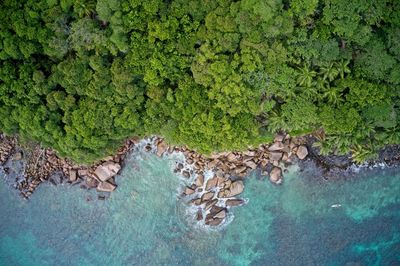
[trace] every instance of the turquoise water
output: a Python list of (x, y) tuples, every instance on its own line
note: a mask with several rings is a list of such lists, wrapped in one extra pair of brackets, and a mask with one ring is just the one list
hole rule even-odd
[[(96, 192), (83, 190), (77, 186), (61, 185), (42, 185), (27, 202), (22, 200), (0, 180), (0, 265), (303, 265), (381, 265), (400, 265), (400, 173), (395, 170), (378, 170), (343, 181), (326, 181), (311, 170), (307, 174), (298, 172), (294, 167), (285, 176), (285, 183), (281, 186), (275, 186), (253, 174), (246, 180), (244, 197), (248, 199), (247, 205), (234, 208), (234, 221), (217, 231), (206, 230), (194, 226), (193, 221), (187, 214), (185, 204), (177, 197), (180, 180), (173, 173), (174, 158), (158, 158), (151, 154), (137, 154), (132, 156), (117, 181), (119, 187), (106, 201), (98, 200)], [(331, 204), (341, 204), (340, 208), (332, 208)]]

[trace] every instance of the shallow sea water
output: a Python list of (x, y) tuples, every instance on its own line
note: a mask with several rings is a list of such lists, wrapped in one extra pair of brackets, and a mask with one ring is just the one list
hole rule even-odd
[[(233, 209), (233, 221), (219, 230), (207, 230), (194, 225), (194, 220), (188, 217), (186, 205), (177, 197), (180, 180), (173, 172), (175, 158), (159, 158), (152, 154), (137, 153), (132, 155), (122, 173), (117, 178), (118, 188), (106, 201), (98, 200), (96, 192), (83, 190), (77, 186), (45, 184), (40, 187), (28, 201), (21, 200), (14, 190), (10, 189), (4, 180), (0, 180), (0, 265), (245, 265), (400, 265), (400, 171), (395, 169), (372, 170), (347, 180), (326, 181), (311, 170), (307, 174), (298, 172), (294, 166), (285, 176), (285, 183), (277, 187), (253, 173), (246, 179), (244, 197), (249, 200), (247, 204)], [(332, 208), (332, 204), (342, 204), (337, 208)]]

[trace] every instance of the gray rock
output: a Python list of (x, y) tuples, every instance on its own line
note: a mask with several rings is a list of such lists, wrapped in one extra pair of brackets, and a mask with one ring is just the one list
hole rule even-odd
[(244, 189), (244, 186), (243, 181), (239, 180), (234, 182), (230, 185), (229, 192), (226, 196), (227, 197), (232, 197), (238, 195), (242, 193)]
[(275, 142), (275, 143), (271, 145), (268, 149), (270, 151), (280, 151), (280, 150), (284, 149), (284, 145), (280, 142)]
[(282, 169), (278, 167), (273, 167), (270, 173), (270, 181), (276, 184), (280, 184), (282, 181)]
[(102, 192), (111, 192), (115, 190), (116, 189), (116, 185), (114, 185), (108, 182), (100, 182), (97, 187), (97, 191)]
[(230, 206), (230, 207), (234, 206), (238, 206), (243, 204), (244, 202), (244, 200), (240, 199), (229, 199), (227, 200), (226, 200), (225, 204), (227, 205), (225, 206)]
[(69, 181), (71, 182), (75, 182), (77, 179), (77, 174), (76, 170), (70, 170), (69, 173)]
[(107, 162), (100, 165), (98, 166), (95, 171), (95, 174), (100, 181), (104, 182), (106, 181), (117, 174), (121, 168), (120, 164), (113, 162)]
[(282, 152), (276, 151), (274, 152), (270, 152), (269, 159), (270, 157), (270, 161), (278, 161), (282, 158), (283, 154)]
[(299, 159), (302, 160), (308, 155), (308, 150), (306, 146), (302, 145), (298, 147), (296, 154)]

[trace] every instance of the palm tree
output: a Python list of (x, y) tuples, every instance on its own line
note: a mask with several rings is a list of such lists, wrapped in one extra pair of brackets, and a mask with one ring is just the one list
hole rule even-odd
[(315, 70), (310, 69), (309, 64), (305, 64), (302, 68), (298, 68), (299, 72), (297, 78), (297, 82), (300, 86), (305, 87), (311, 87), (313, 84), (313, 79), (317, 74)]
[(341, 60), (340, 62), (336, 62), (335, 65), (336, 68), (341, 78), (342, 80), (347, 72), (348, 75), (351, 72), (349, 67), (348, 66), (349, 62), (350, 64), (350, 60)]
[(362, 145), (356, 144), (358, 145), (354, 145), (351, 150), (352, 156), (352, 160), (359, 164), (360, 164), (368, 160), (369, 160), (373, 159), (377, 157), (376, 149), (371, 145)]
[(328, 103), (333, 104), (338, 104), (343, 101), (342, 95), (339, 89), (335, 87), (331, 88), (330, 88), (323, 94), (323, 98), (326, 98)]
[(327, 64), (323, 64), (320, 68), (319, 74), (322, 75), (324, 80), (328, 80), (330, 82), (334, 80), (337, 76), (339, 73), (339, 72), (335, 66), (334, 63), (331, 63)]

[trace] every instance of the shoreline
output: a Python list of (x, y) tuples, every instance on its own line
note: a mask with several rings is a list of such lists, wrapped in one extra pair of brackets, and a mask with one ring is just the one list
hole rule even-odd
[[(224, 152), (213, 154), (207, 157), (183, 146), (171, 146), (166, 143), (163, 138), (157, 136), (143, 139), (133, 138), (126, 140), (114, 156), (109, 156), (98, 161), (89, 166), (76, 164), (67, 159), (58, 157), (55, 151), (51, 149), (44, 149), (37, 145), (27, 151), (20, 146), (16, 137), (7, 137), (0, 134), (0, 165), (7, 176), (13, 163), (19, 163), (22, 168), (21, 172), (15, 179), (13, 187), (17, 189), (23, 198), (28, 199), (39, 185), (43, 182), (49, 182), (55, 185), (67, 183), (73, 186), (79, 185), (83, 189), (95, 189), (99, 192), (98, 199), (105, 200), (107, 194), (115, 190), (118, 185), (115, 181), (115, 177), (125, 165), (125, 159), (130, 153), (140, 150), (153, 153), (160, 157), (166, 154), (178, 153), (183, 155), (183, 162), (176, 161), (174, 173), (180, 175), (185, 185), (180, 188), (180, 196), (192, 209), (193, 219), (202, 225), (211, 226), (218, 226), (226, 223), (232, 208), (246, 204), (245, 200), (239, 197), (244, 189), (244, 178), (255, 170), (260, 171), (261, 177), (277, 185), (282, 184), (287, 167), (295, 163), (299, 166), (299, 172), (306, 170), (311, 160), (321, 170), (325, 179), (335, 178), (356, 174), (357, 167), (366, 169), (373, 164), (358, 165), (354, 164), (349, 157), (332, 155), (326, 156), (319, 155), (317, 149), (312, 146), (314, 139), (310, 136), (305, 136), (293, 138), (285, 134), (278, 134), (272, 144), (263, 144), (258, 147), (239, 152)], [(380, 153), (380, 159), (373, 162), (375, 164), (384, 162), (387, 167), (400, 166), (400, 146), (385, 148)]]

